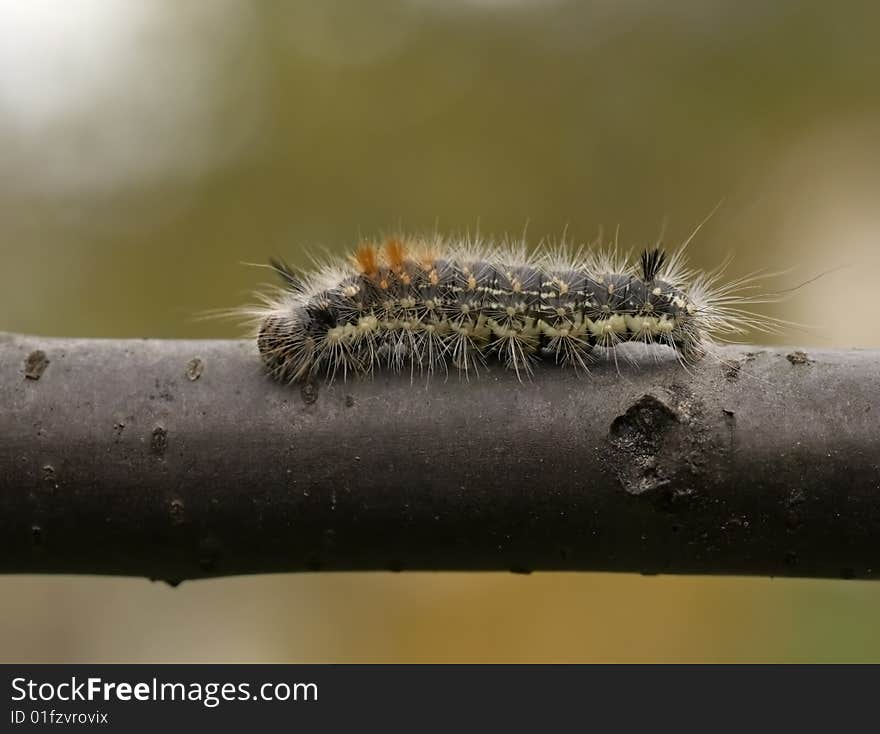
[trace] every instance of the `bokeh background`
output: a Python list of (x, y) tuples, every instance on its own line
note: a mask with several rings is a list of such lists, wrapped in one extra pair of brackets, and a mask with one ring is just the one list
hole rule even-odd
[[(876, 293), (880, 270), (880, 54), (877, 49), (880, 5), (812, 1), (488, 0), (265, 0), (0, 0), (0, 329), (51, 335), (126, 337), (232, 337), (235, 325), (192, 318), (202, 310), (240, 305), (267, 275), (244, 265), (277, 253), (305, 265), (304, 246), (340, 251), (364, 237), (395, 229), (559, 237), (585, 241), (619, 228), (623, 245), (681, 241), (720, 201), (724, 203), (692, 244), (692, 261), (709, 268), (727, 253), (736, 255), (730, 273), (794, 268), (778, 282), (785, 288), (842, 265), (765, 312), (807, 324), (769, 339), (804, 346), (880, 346)], [(854, 582), (584, 574), (376, 574), (254, 577), (186, 583), (175, 589), (145, 580), (59, 577), (0, 577), (0, 659), (6, 661), (788, 661), (880, 659), (880, 585)]]

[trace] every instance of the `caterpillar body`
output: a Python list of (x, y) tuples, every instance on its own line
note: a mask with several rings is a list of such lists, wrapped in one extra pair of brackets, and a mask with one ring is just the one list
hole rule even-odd
[(247, 311), (257, 325), (257, 347), (268, 370), (275, 379), (288, 382), (341, 377), (384, 369), (428, 374), (453, 369), (468, 377), (492, 360), (499, 361), (522, 377), (530, 375), (534, 361), (548, 360), (586, 373), (594, 357), (624, 342), (661, 343), (675, 350), (684, 364), (700, 359), (714, 338), (760, 323), (761, 318), (739, 307), (751, 301), (741, 293), (755, 278), (722, 283), (722, 267), (710, 272), (695, 271), (686, 266), (683, 246), (670, 254), (659, 248), (645, 249), (636, 263), (615, 252), (544, 248), (528, 254), (525, 246), (496, 246), (478, 242), (390, 238), (380, 244), (362, 243), (351, 257), (330, 259), (310, 273), (298, 273), (282, 261), (272, 260), (270, 266), (280, 275), (283, 285), (261, 297), (262, 303)]

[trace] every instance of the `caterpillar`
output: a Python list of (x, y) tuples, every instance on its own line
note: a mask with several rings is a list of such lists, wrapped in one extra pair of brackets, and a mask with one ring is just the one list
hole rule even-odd
[(727, 263), (707, 273), (688, 267), (684, 253), (689, 240), (671, 254), (660, 247), (645, 248), (635, 262), (613, 249), (542, 247), (529, 253), (524, 245), (496, 245), (481, 241), (391, 237), (380, 243), (362, 242), (351, 256), (318, 262), (313, 272), (297, 272), (281, 259), (269, 260), (282, 285), (260, 296), (260, 304), (246, 311), (257, 327), (257, 347), (267, 370), (276, 379), (287, 382), (373, 373), (378, 369), (431, 374), (452, 369), (467, 377), (478, 372), (494, 359), (524, 378), (531, 376), (533, 364), (542, 359), (586, 373), (595, 357), (627, 342), (667, 345), (685, 365), (698, 361), (715, 340), (765, 326), (772, 320), (742, 309), (742, 304), (761, 301), (746, 294), (760, 275), (727, 282), (721, 278)]

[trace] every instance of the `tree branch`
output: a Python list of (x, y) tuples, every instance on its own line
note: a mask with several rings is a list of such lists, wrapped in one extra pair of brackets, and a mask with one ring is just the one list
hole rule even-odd
[(870, 578), (880, 574), (880, 351), (813, 351), (808, 355), (772, 348), (726, 347), (688, 372), (663, 350), (640, 353), (639, 364), (599, 362), (588, 376), (545, 366), (523, 385), (500, 366), (472, 381), (377, 374), (373, 380), (282, 386), (263, 377), (253, 343), (233, 341), (91, 340), (0, 335), (0, 573), (137, 574), (171, 581), (216, 575), (307, 570), (459, 569), (584, 570)]

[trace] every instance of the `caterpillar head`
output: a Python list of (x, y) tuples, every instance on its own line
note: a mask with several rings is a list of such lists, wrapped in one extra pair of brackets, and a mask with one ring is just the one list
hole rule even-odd
[(330, 334), (336, 325), (332, 309), (320, 303), (291, 306), (287, 313), (266, 316), (260, 327), (257, 340), (258, 349), (266, 366), (275, 377), (284, 381), (300, 380), (309, 376), (318, 368), (325, 345), (331, 340)]

